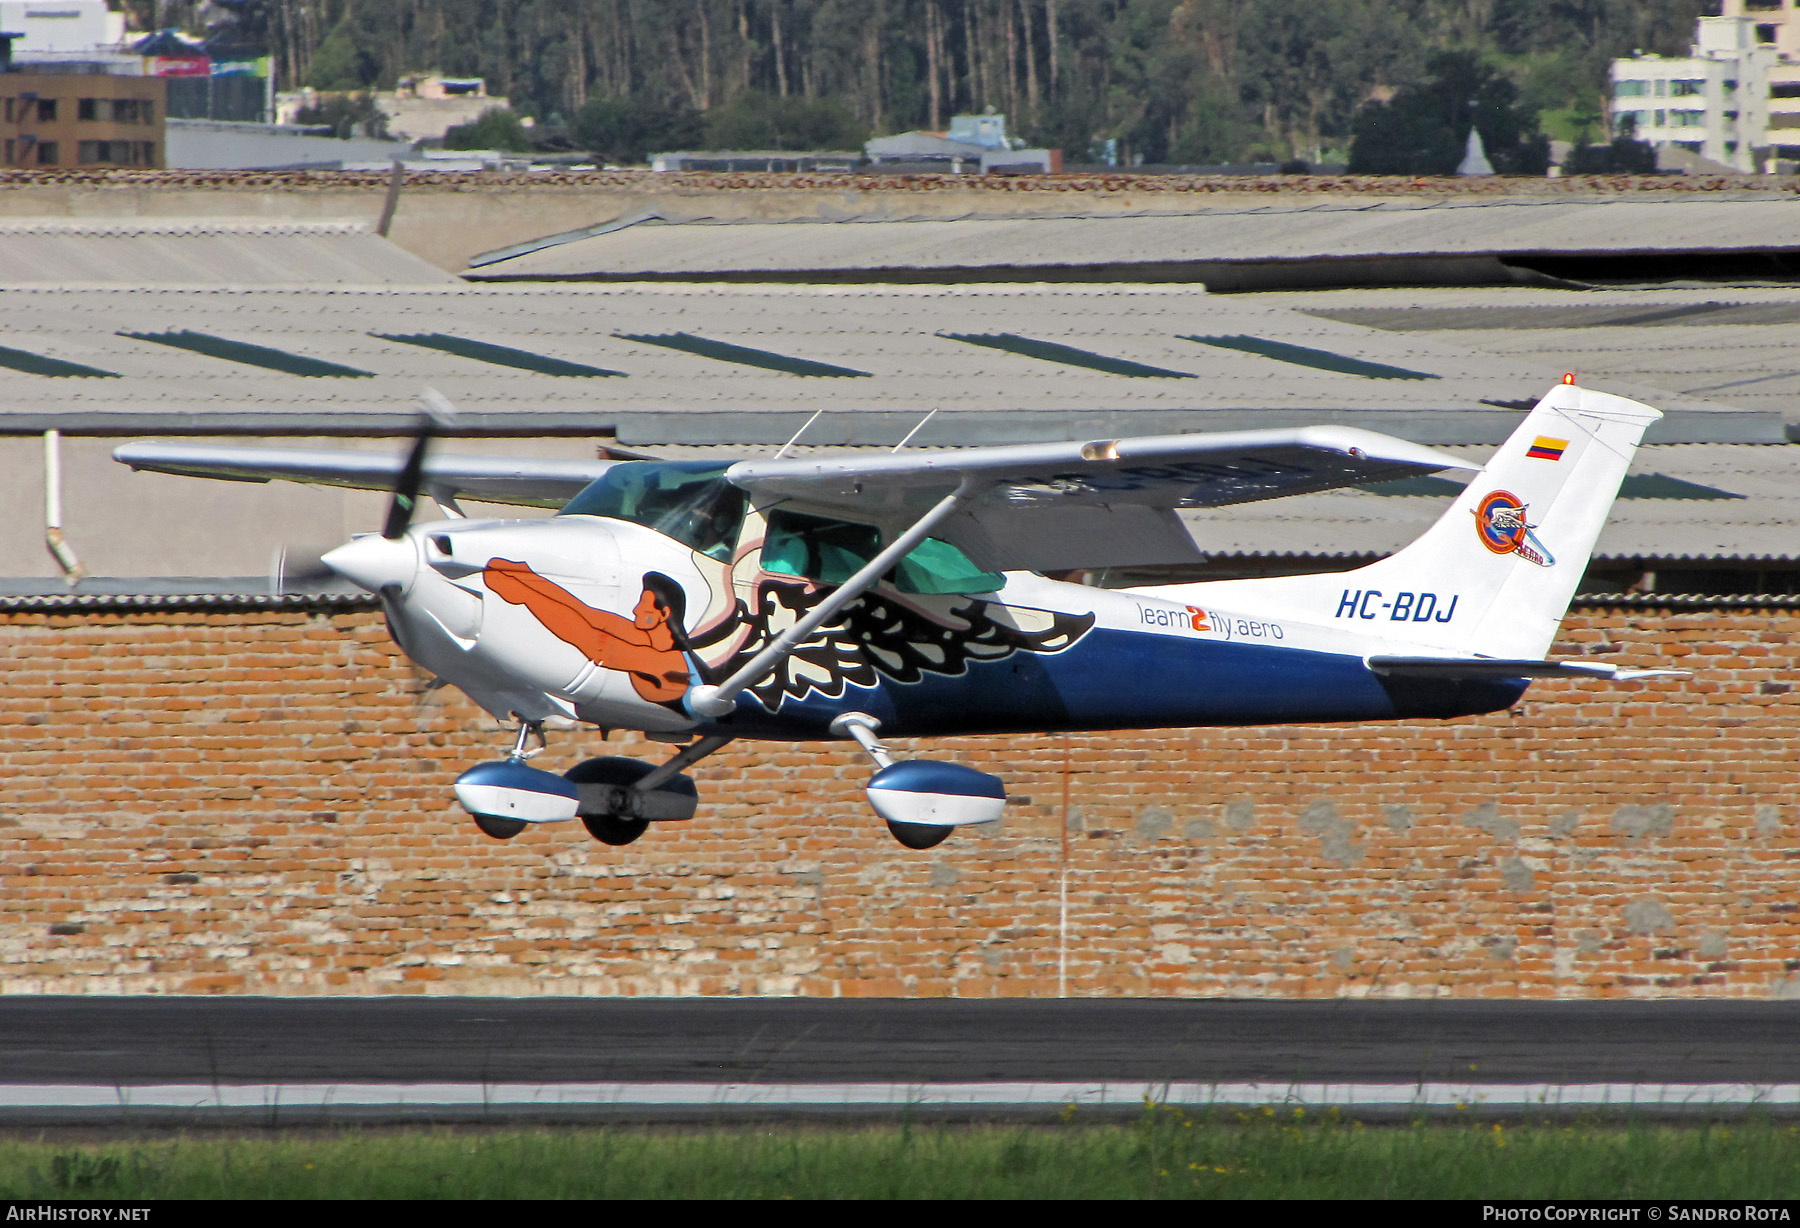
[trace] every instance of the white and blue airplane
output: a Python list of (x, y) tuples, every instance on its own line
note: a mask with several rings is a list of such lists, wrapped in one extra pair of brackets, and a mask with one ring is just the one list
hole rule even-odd
[[(691, 819), (698, 795), (685, 769), (734, 739), (856, 740), (875, 763), (867, 797), (902, 845), (928, 849), (962, 825), (997, 820), (1006, 800), (1000, 779), (956, 763), (893, 759), (879, 737), (1451, 718), (1509, 709), (1538, 676), (1629, 680), (1671, 673), (1545, 658), (1654, 408), (1574, 385), (1572, 377), (1550, 391), (1484, 466), (1374, 432), (1335, 426), (867, 455), (692, 461), (539, 462), (428, 456), (428, 426), (405, 457), (134, 442), (114, 454), (133, 469), (241, 480), (288, 480), (394, 491), (386, 527), (327, 553), (326, 566), (379, 596), (400, 649), (516, 731), (511, 754), (463, 773), (453, 791), (484, 834), (504, 840), (537, 823), (579, 819), (599, 841), (625, 845), (655, 823)], [(1214, 507), (1443, 471), (1473, 470), (1466, 489), (1433, 527), (1397, 554), (1350, 572), (1103, 589), (1051, 577), (1071, 570), (1198, 558), (1177, 509)], [(661, 765), (617, 756), (589, 759), (562, 776), (529, 766), (548, 721), (635, 730), (682, 748)], [(549, 519), (476, 519), (462, 515), (457, 498), (561, 508)], [(419, 494), (431, 496), (447, 519), (411, 523)]]

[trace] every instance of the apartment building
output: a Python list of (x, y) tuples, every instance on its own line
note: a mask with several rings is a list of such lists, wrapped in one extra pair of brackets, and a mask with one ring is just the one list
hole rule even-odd
[[(1689, 57), (1667, 57), (1643, 54), (1612, 62), (1610, 116), (1614, 134), (1630, 134), (1658, 148), (1679, 148), (1747, 173), (1759, 170), (1769, 147), (1771, 73), (1778, 61), (1774, 40), (1754, 14), (1700, 18)], [(1794, 0), (1753, 0), (1757, 3), (1791, 4)], [(1740, 7), (1752, 0), (1725, 0)]]
[(0, 168), (162, 167), (165, 163), (164, 120), (166, 115), (167, 83), (163, 78), (87, 72), (42, 73), (23, 71), (0, 74)]
[(1723, 0), (1721, 14), (1753, 21), (1758, 45), (1773, 51), (1774, 58), (1769, 70), (1769, 126), (1770, 157), (1788, 160), (1800, 160), (1800, 19), (1796, 19), (1797, 0)]

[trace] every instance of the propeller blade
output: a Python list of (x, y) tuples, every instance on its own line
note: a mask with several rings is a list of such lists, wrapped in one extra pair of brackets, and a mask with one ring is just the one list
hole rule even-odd
[(449, 422), (454, 413), (452, 404), (435, 390), (427, 388), (421, 395), (422, 410), (415, 434), (415, 441), (395, 485), (382, 536), (390, 540), (401, 538), (410, 524), (423, 486), (424, 466), (432, 441), (439, 430)]
[(271, 592), (277, 596), (296, 591), (312, 591), (324, 584), (337, 582), (339, 578), (336, 572), (321, 561), (323, 550), (317, 548), (282, 544), (276, 548), (271, 562), (270, 577)]
[(383, 537), (392, 540), (402, 537), (410, 524), (423, 483), (424, 465), (434, 432), (434, 425), (428, 417), (422, 417), (415, 436), (415, 441), (397, 480), (382, 533)]

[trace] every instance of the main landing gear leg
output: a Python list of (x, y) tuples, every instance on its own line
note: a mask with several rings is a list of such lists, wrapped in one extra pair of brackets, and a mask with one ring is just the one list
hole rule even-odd
[(855, 740), (879, 767), (867, 786), (867, 797), (900, 845), (919, 851), (939, 845), (959, 826), (999, 820), (1005, 803), (1003, 783), (997, 777), (957, 764), (920, 760), (896, 761), (876, 737), (880, 720), (865, 713), (849, 712), (834, 718), (829, 731)]
[[(531, 721), (514, 713), (519, 722), (519, 726), (512, 751), (508, 757), (514, 761), (522, 762), (543, 752), (547, 747), (543, 721)], [(535, 748), (528, 749), (529, 744), (534, 738), (537, 744)]]

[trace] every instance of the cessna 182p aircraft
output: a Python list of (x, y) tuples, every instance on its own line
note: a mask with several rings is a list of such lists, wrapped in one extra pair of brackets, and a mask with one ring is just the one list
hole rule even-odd
[[(734, 739), (855, 739), (875, 763), (867, 797), (902, 845), (927, 849), (962, 825), (997, 820), (1006, 800), (1000, 779), (956, 763), (893, 759), (878, 737), (1455, 717), (1508, 709), (1536, 676), (1634, 679), (1668, 672), (1544, 658), (1654, 409), (1567, 380), (1550, 391), (1484, 467), (1385, 435), (1338, 426), (881, 454), (710, 462), (637, 460), (583, 463), (429, 457), (426, 427), (406, 457), (145, 443), (122, 446), (114, 456), (134, 469), (241, 480), (290, 480), (394, 491), (386, 527), (327, 553), (326, 566), (380, 596), (396, 643), (416, 662), (518, 730), (509, 756), (465, 771), (453, 791), (486, 835), (506, 840), (532, 824), (577, 819), (609, 845), (635, 841), (651, 823), (691, 819), (698, 794), (685, 769)], [(1196, 557), (1176, 509), (1221, 506), (1446, 470), (1474, 470), (1467, 488), (1434, 526), (1400, 553), (1351, 572), (1105, 589), (1050, 578), (1075, 569)], [(553, 718), (638, 730), (683, 747), (663, 764), (601, 756), (558, 775), (528, 765)], [(550, 519), (470, 519), (458, 498), (562, 508)], [(449, 519), (411, 524), (419, 495), (431, 496)]]

